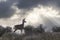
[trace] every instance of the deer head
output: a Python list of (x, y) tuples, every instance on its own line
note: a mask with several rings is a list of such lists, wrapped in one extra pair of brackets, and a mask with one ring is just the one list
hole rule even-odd
[(26, 22), (24, 17), (23, 22)]

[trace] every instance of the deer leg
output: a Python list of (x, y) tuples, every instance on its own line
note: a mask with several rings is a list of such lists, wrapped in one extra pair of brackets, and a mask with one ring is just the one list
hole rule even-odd
[(14, 32), (17, 30), (16, 28)]
[(21, 30), (21, 35), (22, 33), (22, 28)]

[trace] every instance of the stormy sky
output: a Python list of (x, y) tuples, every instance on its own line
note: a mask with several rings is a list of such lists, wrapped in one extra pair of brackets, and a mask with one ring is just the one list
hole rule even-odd
[(60, 20), (59, 22), (60, 18), (60, 11), (59, 13), (60, 9), (60, 0), (0, 0), (0, 25), (9, 26), (20, 24), (23, 18), (26, 18), (27, 23), (24, 25), (30, 25), (28, 24), (32, 25), (37, 26), (40, 24), (44, 24), (45, 27), (47, 27), (46, 31), (47, 30), (51, 28), (53, 27), (51, 26), (56, 26), (54, 25), (59, 26), (60, 26), (59, 23), (60, 25)]

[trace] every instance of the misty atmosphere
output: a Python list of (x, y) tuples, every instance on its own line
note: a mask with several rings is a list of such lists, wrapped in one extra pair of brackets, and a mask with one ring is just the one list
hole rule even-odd
[(0, 0), (0, 40), (60, 40), (60, 0)]

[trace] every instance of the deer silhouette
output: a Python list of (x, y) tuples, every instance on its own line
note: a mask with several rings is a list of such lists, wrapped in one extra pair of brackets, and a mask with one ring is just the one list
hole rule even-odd
[(22, 34), (22, 29), (24, 29), (24, 23), (26, 22), (25, 19), (25, 17), (22, 21), (22, 24), (16, 25), (14, 27), (15, 31), (14, 32), (19, 29), (19, 31), (20, 29)]

